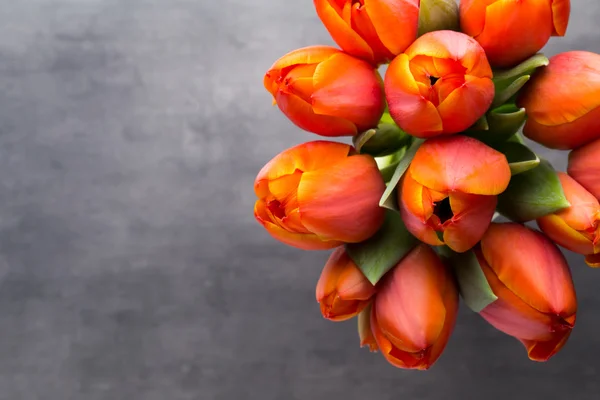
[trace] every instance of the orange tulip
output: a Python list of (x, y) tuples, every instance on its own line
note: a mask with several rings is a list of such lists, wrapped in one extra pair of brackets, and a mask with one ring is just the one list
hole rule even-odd
[(397, 56), (389, 66), (385, 76), (385, 91), (391, 116), (398, 125), (409, 134), (423, 138), (429, 138), (437, 135), (458, 133), (468, 128), (484, 115), (493, 101), (495, 90), (492, 80), (492, 71), (482, 48), (475, 40), (464, 34), (452, 31), (434, 31), (421, 36), (404, 53)]
[(585, 260), (592, 266), (598, 266), (597, 261), (600, 256), (600, 203), (594, 196), (567, 174), (560, 172), (559, 177), (566, 199), (572, 205), (568, 208), (543, 217), (537, 220), (539, 228), (552, 240), (563, 247), (574, 252), (588, 256)]
[(398, 201), (402, 218), (408, 230), (420, 240), (431, 245), (446, 245), (457, 252), (464, 252), (473, 247), (481, 238), (490, 224), (497, 202), (497, 195), (505, 190), (510, 180), (511, 172), (505, 156), (495, 150), (472, 138), (457, 135), (449, 137), (432, 139), (425, 142), (418, 150), (402, 181)]
[(458, 291), (453, 276), (434, 251), (423, 243), (411, 251), (383, 280), (373, 301), (370, 326), (377, 345), (388, 362), (400, 368), (427, 370), (436, 362), (446, 346), (455, 324), (458, 307)]
[(332, 47), (324, 46), (313, 46), (292, 51), (275, 62), (264, 77), (264, 86), (273, 96), (274, 100), (281, 110), (294, 124), (303, 129), (324, 136), (351, 136), (376, 126), (385, 109), (385, 104), (381, 76), (369, 63), (346, 54)]
[(460, 19), (462, 31), (476, 39), (483, 46), (491, 64), (496, 67), (511, 67), (533, 55), (543, 48), (551, 36), (565, 36), (570, 13), (570, 0), (538, 0), (534, 1), (496, 0), (460, 0)]
[(600, 55), (582, 51), (572, 51), (552, 57), (548, 66), (536, 74), (523, 93), (518, 102), (520, 106), (526, 108), (528, 119), (523, 131), (527, 137), (548, 147), (556, 149), (573, 149), (600, 138)]
[(515, 223), (499, 224), (493, 223), (481, 241), (481, 248), (475, 251), (483, 272), (491, 288), (498, 299), (480, 312), (481, 316), (497, 329), (520, 340), (526, 348), (530, 359), (536, 361), (546, 361), (560, 350), (566, 342), (575, 323), (577, 304), (574, 287), (568, 265), (560, 250), (543, 234)]
[(274, 238), (292, 246), (307, 250), (331, 249), (345, 242), (361, 242), (373, 235), (384, 221), (384, 210), (379, 207), (379, 201), (385, 189), (385, 184), (374, 159), (367, 155), (356, 155), (354, 149), (347, 144), (323, 141), (313, 141), (296, 146), (281, 153), (264, 166), (256, 178), (254, 188), (258, 199), (255, 205), (254, 213), (256, 218)]
[(359, 314), (369, 303), (371, 298), (375, 293), (375, 288), (364, 275), (357, 266), (347, 254), (344, 247), (339, 247), (332, 254), (326, 264), (322, 272), (316, 287), (316, 298), (320, 305), (322, 315), (326, 318), (335, 321), (341, 321), (349, 319)]
[(387, 62), (402, 52), (416, 39), (419, 20), (419, 6), (420, 0), (314, 0), (317, 13), (334, 40), (345, 52), (365, 60), (373, 64), (378, 64)]
[(568, 174), (597, 198), (600, 199), (600, 139), (572, 151), (569, 155)]

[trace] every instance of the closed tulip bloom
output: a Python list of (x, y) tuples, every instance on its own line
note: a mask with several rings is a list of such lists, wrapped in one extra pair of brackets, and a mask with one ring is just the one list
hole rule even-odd
[(455, 325), (458, 307), (458, 291), (452, 274), (432, 249), (423, 244), (411, 251), (383, 280), (373, 301), (370, 326), (378, 347), (389, 363), (400, 368), (427, 370), (434, 364), (443, 352)]
[(518, 224), (494, 224), (490, 226), (481, 242), (481, 249), (476, 251), (481, 268), (491, 288), (498, 299), (480, 312), (481, 316), (497, 329), (520, 340), (526, 348), (530, 359), (536, 361), (546, 361), (560, 350), (565, 344), (575, 323), (577, 306), (576, 296), (569, 268), (564, 257), (558, 248), (546, 237), (542, 234)]
[(373, 286), (347, 254), (343, 246), (336, 249), (332, 254), (326, 264), (317, 283), (316, 292), (316, 298), (319, 303), (322, 315), (326, 318), (335, 321), (341, 321), (349, 319), (359, 314), (369, 303), (371, 298), (375, 293), (375, 287)]
[(572, 177), (595, 197), (600, 200), (600, 139), (572, 151), (569, 155), (569, 160), (567, 172)]
[(469, 250), (481, 239), (489, 225), (493, 216), (497, 202), (497, 196), (507, 188), (511, 175), (510, 168), (505, 156), (473, 138), (457, 135), (451, 137), (431, 139), (422, 144), (402, 180), (398, 201), (402, 218), (408, 230), (420, 240), (431, 245), (446, 245), (458, 253)]
[(378, 72), (368, 63), (328, 46), (312, 46), (292, 51), (275, 62), (264, 77), (264, 86), (273, 96), (274, 100), (282, 112), (295, 124), (302, 129), (324, 136), (351, 136), (376, 126), (385, 108), (382, 80)]
[(472, 38), (459, 32), (449, 31), (434, 31), (421, 36), (406, 51), (395, 58), (389, 66), (385, 76), (384, 85), (390, 113), (395, 122), (409, 134), (422, 138), (428, 138), (444, 134), (453, 134), (463, 131), (471, 126), (486, 113), (494, 98), (495, 89), (492, 80), (492, 70), (480, 45)]
[(524, 107), (529, 115), (523, 131), (527, 137), (547, 147), (555, 149), (574, 149), (600, 138), (600, 55), (583, 51), (572, 51), (552, 57), (548, 66), (535, 74), (533, 79), (526, 87), (518, 102), (519, 106)]
[(254, 188), (258, 199), (255, 204), (254, 214), (256, 218), (274, 238), (292, 246), (307, 250), (317, 250), (334, 248), (345, 242), (361, 242), (373, 235), (384, 221), (384, 210), (378, 205), (386, 185), (372, 156), (356, 154), (354, 148), (346, 144), (324, 141), (313, 141), (296, 146), (281, 153), (264, 166), (255, 180)]
[(416, 39), (419, 20), (419, 0), (314, 0), (315, 7), (318, 15), (335, 42), (346, 52), (374, 64), (386, 63), (402, 52)]
[(576, 253), (586, 255), (586, 261), (592, 266), (597, 266), (600, 259), (600, 203), (594, 196), (567, 174), (560, 172), (559, 177), (566, 198), (571, 205), (570, 207), (552, 214), (543, 217), (537, 220), (538, 226), (548, 237), (561, 246)]
[(508, 0), (460, 0), (460, 19), (462, 31), (476, 39), (484, 49), (492, 66), (505, 68), (513, 66), (533, 55), (543, 48), (551, 36), (564, 36), (566, 32), (570, 13), (570, 0), (526, 0), (522, 1)]

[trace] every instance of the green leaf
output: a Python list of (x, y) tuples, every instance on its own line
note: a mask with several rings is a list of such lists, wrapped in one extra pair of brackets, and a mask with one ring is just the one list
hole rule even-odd
[(389, 182), (385, 191), (380, 200), (379, 206), (398, 211), (397, 199), (395, 195), (397, 186), (403, 174), (407, 170), (419, 147), (425, 141), (422, 139), (415, 139), (412, 144), (407, 150), (404, 156), (396, 168), (392, 177)]
[(495, 97), (492, 104), (492, 108), (498, 107), (506, 102), (516, 94), (527, 82), (536, 69), (548, 65), (550, 60), (542, 54), (537, 54), (511, 69), (507, 70), (494, 71), (493, 80), (495, 87)]
[(416, 246), (417, 241), (407, 230), (399, 214), (387, 209), (385, 223), (374, 236), (363, 242), (355, 244), (347, 244), (346, 249), (348, 254), (361, 270), (370, 282), (374, 285), (411, 250)]
[(528, 171), (513, 176), (506, 191), (499, 195), (497, 209), (502, 215), (514, 221), (523, 222), (534, 220), (546, 215), (548, 215), (570, 206), (564, 194), (560, 181), (556, 172), (550, 163), (546, 160), (542, 159), (538, 166)]
[(375, 136), (377, 132), (376, 129), (370, 129), (368, 130), (363, 132), (353, 137), (352, 141), (355, 148), (358, 153), (362, 153), (362, 149), (365, 144), (373, 137)]
[(487, 114), (486, 119), (489, 128), (485, 131), (470, 129), (466, 132), (467, 135), (475, 138), (493, 147), (496, 144), (505, 142), (517, 133), (523, 125), (526, 119), (526, 113), (524, 108), (519, 108), (512, 104), (507, 104), (492, 110)]
[(448, 262), (452, 267), (458, 282), (461, 296), (469, 308), (478, 313), (498, 299), (491, 288), (482, 270), (474, 251), (469, 251), (462, 254), (454, 253), (448, 258)]
[(530, 79), (532, 77), (529, 75), (525, 75), (514, 79), (507, 87), (502, 90), (496, 92), (494, 99), (491, 106), (493, 108), (501, 106), (514, 96)]
[(512, 175), (520, 174), (530, 170), (538, 166), (542, 160), (530, 149), (526, 146), (522, 144), (514, 142), (505, 142), (494, 147), (499, 151), (505, 154), (511, 170)]

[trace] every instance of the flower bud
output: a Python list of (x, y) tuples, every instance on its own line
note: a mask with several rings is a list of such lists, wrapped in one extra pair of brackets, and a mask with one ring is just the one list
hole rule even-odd
[(591, 266), (595, 265), (594, 260), (600, 257), (600, 204), (594, 196), (567, 174), (559, 172), (559, 178), (566, 198), (570, 204), (570, 207), (543, 217), (537, 220), (538, 226), (548, 237), (561, 246), (574, 252), (588, 256)]
[(482, 270), (491, 288), (498, 299), (483, 309), (479, 314), (497, 329), (520, 340), (526, 348), (530, 359), (536, 361), (546, 361), (560, 350), (566, 342), (575, 323), (577, 306), (575, 292), (569, 268), (565, 259), (558, 248), (543, 234), (515, 223), (503, 224), (493, 223), (481, 240), (481, 248), (475, 251)]
[(600, 139), (572, 151), (569, 155), (568, 174), (572, 177), (595, 197), (600, 200)]
[(254, 210), (255, 217), (274, 238), (292, 246), (307, 250), (333, 249), (345, 242), (353, 243), (362, 242), (374, 234), (383, 223), (385, 212), (378, 204), (385, 188), (385, 184), (374, 159), (368, 155), (357, 155), (351, 146), (340, 143), (324, 141), (313, 141), (296, 146), (281, 153), (264, 166), (257, 176), (254, 186), (258, 199)]
[(395, 58), (389, 66), (385, 76), (384, 85), (390, 113), (395, 122), (407, 133), (422, 138), (428, 138), (444, 134), (451, 134), (461, 132), (467, 129), (486, 113), (494, 98), (494, 85), (492, 81), (492, 71), (482, 48), (475, 40), (464, 34), (452, 31), (434, 31), (426, 34), (417, 39), (406, 51)]
[(358, 267), (350, 258), (343, 247), (338, 247), (331, 255), (324, 268), (321, 274), (316, 287), (316, 298), (320, 305), (321, 312), (323, 317), (335, 321), (341, 321), (349, 319), (359, 314), (369, 303), (371, 298), (375, 293), (375, 288), (362, 273)]
[(385, 107), (385, 103), (381, 78), (373, 66), (362, 60), (357, 59), (334, 48), (326, 46), (313, 46), (292, 51), (275, 62), (264, 77), (264, 86), (273, 96), (274, 100), (282, 112), (295, 124), (302, 129), (324, 136), (352, 136), (377, 125)]
[(525, 88), (523, 93), (518, 100), (518, 104), (526, 109), (528, 117), (523, 133), (530, 139), (550, 148), (557, 149), (573, 149), (584, 145), (600, 137), (600, 55), (582, 51), (572, 51), (551, 57), (548, 67), (541, 69), (534, 75), (533, 79)]
[(416, 39), (419, 20), (419, 0), (314, 0), (315, 7), (318, 15), (335, 42), (346, 52), (374, 64), (386, 63), (402, 52)]
[(497, 195), (505, 190), (512, 175), (506, 158), (503, 154), (474, 139), (464, 136), (456, 135), (450, 137), (431, 139), (422, 144), (402, 180), (398, 201), (402, 218), (408, 230), (420, 240), (431, 245), (446, 245), (456, 252), (465, 252), (474, 246), (481, 238), (491, 222), (497, 203)]
[(442, 30), (459, 30), (459, 8), (456, 0), (421, 0), (420, 4), (418, 33), (420, 37), (425, 33)]
[(548, 0), (526, 1), (504, 0), (460, 0), (460, 20), (462, 31), (467, 34), (474, 37), (484, 48), (490, 62), (495, 67), (505, 68), (513, 66), (533, 55), (542, 49), (552, 35), (565, 36), (570, 13), (570, 0)]
[(410, 252), (383, 280), (373, 301), (370, 326), (378, 347), (389, 363), (400, 368), (427, 370), (435, 363), (445, 348), (455, 324), (458, 308), (458, 290), (453, 276), (434, 251), (422, 243)]

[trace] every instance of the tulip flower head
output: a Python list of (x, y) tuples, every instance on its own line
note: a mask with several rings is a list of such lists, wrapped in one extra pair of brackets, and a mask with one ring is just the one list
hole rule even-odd
[(527, 137), (550, 148), (559, 149), (573, 149), (600, 138), (600, 55), (582, 51), (573, 51), (559, 54), (551, 58), (548, 66), (535, 75), (532, 81), (526, 86), (525, 91), (519, 100), (519, 105), (527, 110), (528, 119), (523, 131)]
[(373, 235), (384, 221), (384, 210), (379, 207), (379, 201), (385, 189), (385, 185), (374, 159), (367, 155), (357, 155), (351, 146), (345, 144), (325, 141), (316, 141), (302, 144), (287, 150), (277, 156), (263, 167), (256, 178), (254, 186), (257, 197), (254, 212), (256, 218), (273, 237), (289, 245), (307, 250), (329, 249), (340, 245), (345, 242), (361, 242)]
[(546, 361), (562, 348), (567, 340), (575, 323), (577, 303), (570, 271), (566, 261), (559, 249), (543, 234), (515, 223), (505, 224), (493, 223), (482, 239), (480, 249), (475, 251), (482, 270), (491, 288), (498, 299), (480, 312), (481, 316), (497, 329), (520, 340), (526, 348), (530, 359), (537, 361)]
[(575, 180), (565, 173), (558, 173), (566, 198), (571, 206), (565, 209), (538, 219), (538, 224), (541, 230), (553, 241), (569, 250), (588, 256), (586, 260), (592, 266), (600, 266), (596, 264), (600, 258), (600, 204), (597, 199)]
[(572, 151), (569, 155), (568, 174), (591, 193), (596, 199), (600, 199), (600, 139)]
[(275, 62), (264, 77), (264, 86), (273, 96), (274, 100), (282, 112), (295, 124), (302, 129), (324, 136), (351, 136), (376, 126), (385, 108), (385, 102), (381, 77), (373, 66), (362, 60), (353, 57), (329, 46), (313, 46), (292, 51)]
[(370, 326), (378, 347), (389, 363), (400, 368), (425, 370), (430, 368), (438, 359), (446, 346), (455, 324), (458, 307), (458, 290), (452, 274), (432, 249), (422, 244), (415, 248), (395, 267), (384, 278), (373, 301)]
[(332, 254), (326, 264), (322, 272), (316, 287), (316, 298), (319, 303), (323, 317), (335, 321), (341, 321), (349, 319), (359, 314), (369, 303), (371, 298), (375, 293), (375, 288), (368, 280), (348, 255), (343, 246), (336, 249)]
[(406, 51), (395, 58), (389, 66), (385, 76), (385, 91), (390, 113), (395, 122), (404, 130), (411, 135), (422, 138), (428, 138), (444, 134), (453, 134), (466, 130), (485, 114), (493, 101), (495, 89), (492, 80), (492, 71), (482, 48), (475, 40), (464, 34), (452, 31), (434, 31), (421, 36)]
[(420, 240), (431, 245), (446, 245), (457, 252), (464, 252), (470, 249), (481, 239), (489, 225), (493, 216), (497, 202), (497, 195), (503, 192), (508, 185), (511, 175), (510, 168), (504, 155), (472, 138), (457, 135), (449, 137), (427, 140), (418, 150), (402, 181), (398, 201), (402, 218), (408, 230)]
[(495, 67), (505, 68), (513, 66), (521, 62), (538, 52), (548, 41), (551, 36), (564, 36), (566, 32), (570, 13), (570, 0), (460, 0), (460, 18), (462, 31), (476, 39), (485, 50), (491, 64)]
[(402, 52), (416, 39), (419, 20), (419, 6), (420, 0), (314, 0), (315, 7), (318, 15), (336, 43), (346, 52), (374, 64), (386, 63)]

